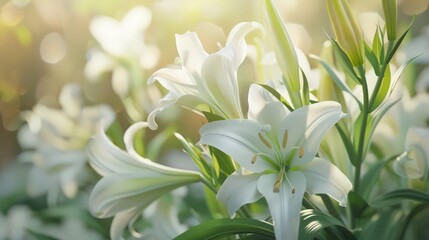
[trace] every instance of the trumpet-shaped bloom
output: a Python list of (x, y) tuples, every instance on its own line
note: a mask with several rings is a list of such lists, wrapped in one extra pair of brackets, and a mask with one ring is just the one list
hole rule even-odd
[(91, 213), (97, 217), (104, 218), (114, 216), (110, 233), (112, 239), (122, 239), (122, 233), (126, 226), (132, 227), (133, 222), (137, 219), (145, 208), (160, 197), (181, 186), (200, 181), (200, 174), (196, 172), (177, 169), (164, 166), (151, 161), (142, 157), (135, 151), (133, 143), (136, 131), (147, 126), (146, 122), (140, 122), (131, 126), (124, 135), (124, 139), (127, 151), (122, 150), (113, 144), (101, 129), (96, 136), (89, 142), (88, 151), (91, 166), (104, 177), (96, 185), (91, 193), (89, 206)]
[(155, 117), (156, 113), (174, 104), (180, 99), (183, 106), (191, 107), (196, 103), (204, 103), (211, 107), (215, 113), (228, 118), (241, 118), (243, 115), (240, 103), (239, 96), (237, 78), (237, 70), (245, 58), (247, 46), (244, 38), (249, 32), (262, 27), (257, 22), (244, 22), (236, 25), (231, 31), (228, 37), (225, 47), (216, 53), (210, 54), (206, 53), (196, 33), (192, 32), (188, 32), (176, 35), (176, 42), (178, 53), (183, 65), (179, 68), (165, 68), (158, 70), (149, 80), (149, 84), (157, 81), (165, 88), (169, 91), (161, 101), (159, 106), (148, 117), (149, 128), (156, 129)]
[(344, 116), (340, 104), (333, 102), (323, 102), (303, 107), (289, 113), (282, 103), (270, 99), (258, 85), (252, 85), (249, 94), (249, 119), (215, 121), (203, 126), (200, 131), (201, 137), (200, 143), (211, 145), (232, 156), (246, 171), (240, 170), (229, 176), (219, 190), (217, 198), (225, 203), (230, 214), (234, 214), (242, 205), (256, 201), (263, 196), (266, 200), (275, 226), (275, 234), (277, 239), (298, 239), (299, 215), (304, 192), (312, 194), (325, 193), (339, 201), (340, 205), (345, 206), (347, 201), (347, 193), (352, 189), (352, 185), (346, 176), (335, 166), (326, 160), (315, 157), (322, 139), (328, 129)]
[(85, 148), (89, 139), (95, 132), (96, 126), (101, 125), (106, 128), (114, 119), (114, 114), (110, 107), (104, 105), (92, 106), (84, 106), (80, 94), (80, 90), (77, 85), (72, 84), (64, 86), (59, 99), (62, 109), (53, 109), (41, 104), (36, 105), (31, 113), (28, 114), (28, 126), (24, 126), (17, 135), (22, 148), (30, 150), (21, 155), (22, 160), (31, 162), (35, 165), (30, 171), (29, 175), (28, 192), (30, 196), (37, 196), (47, 193), (48, 203), (53, 204), (58, 200), (60, 189), (68, 198), (72, 198), (77, 194), (79, 178), (84, 171), (87, 158), (85, 152)]

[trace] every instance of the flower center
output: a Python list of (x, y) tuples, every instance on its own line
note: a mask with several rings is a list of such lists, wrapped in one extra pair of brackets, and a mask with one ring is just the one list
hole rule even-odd
[(296, 146), (289, 148), (286, 152), (284, 151), (288, 145), (288, 138), (289, 136), (287, 128), (283, 134), (281, 144), (272, 142), (265, 132), (259, 132), (258, 135), (260, 141), (267, 147), (272, 150), (274, 154), (270, 154), (259, 152), (255, 153), (252, 157), (251, 162), (253, 164), (257, 161), (258, 157), (262, 158), (262, 159), (271, 163), (275, 168), (279, 170), (273, 186), (273, 192), (279, 193), (284, 179), (291, 188), (293, 195), (296, 191), (286, 173), (291, 170), (290, 163), (293, 157), (297, 156), (301, 159), (305, 153), (303, 146)]

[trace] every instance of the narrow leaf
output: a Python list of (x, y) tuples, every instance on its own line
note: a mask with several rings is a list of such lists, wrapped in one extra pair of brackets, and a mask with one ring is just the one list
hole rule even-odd
[(257, 84), (259, 85), (269, 92), (277, 99), (281, 102), (292, 112), (294, 110), (293, 108), (287, 101), (284, 97), (273, 88), (272, 87), (265, 84)]
[(238, 234), (250, 234), (259, 236), (263, 239), (275, 239), (273, 225), (263, 221), (252, 219), (237, 218), (239, 219), (222, 219), (210, 220), (203, 223), (199, 225), (191, 227), (185, 232), (175, 238), (175, 240), (203, 239), (207, 240), (224, 239), (229, 236), (232, 236)]
[(337, 74), (334, 69), (332, 69), (330, 65), (318, 57), (313, 55), (311, 57), (320, 62), (326, 71), (327, 71), (331, 78), (338, 87), (339, 88), (343, 91), (346, 92), (352, 96), (354, 100), (358, 103), (359, 107), (362, 108), (362, 104), (359, 100), (352, 92), (346, 84), (340, 78)]
[(322, 233), (322, 231), (328, 227), (336, 227), (339, 231), (340, 236), (337, 236), (337, 239), (356, 239), (352, 233), (337, 219), (329, 215), (319, 211), (312, 209), (301, 210), (300, 236), (299, 239), (304, 240), (311, 240), (315, 239), (318, 235)]
[(373, 68), (376, 75), (379, 76), (380, 74), (380, 65), (378, 61), (377, 57), (374, 51), (370, 49), (368, 45), (366, 43), (365, 45), (365, 53), (366, 57)]
[(400, 189), (402, 190), (397, 190), (389, 192), (378, 197), (374, 200), (368, 203), (370, 204), (370, 205), (378, 208), (383, 207), (389, 207), (398, 204), (402, 203), (405, 200), (411, 200), (423, 203), (429, 203), (429, 194), (424, 193), (416, 190), (410, 189)]
[(333, 47), (334, 53), (337, 59), (347, 76), (350, 76), (353, 81), (360, 85), (360, 79), (354, 70), (353, 64), (352, 63), (348, 56), (344, 51), (339, 45), (338, 42), (331, 38), (331, 42), (333, 43)]
[(376, 94), (374, 101), (371, 106), (370, 111), (371, 112), (377, 108), (385, 99), (391, 87), (391, 78), (390, 67), (387, 66), (386, 70), (382, 79), (381, 80), (381, 84), (379, 89), (377, 93), (373, 93), (371, 94)]
[(387, 53), (386, 62), (387, 63), (389, 63), (400, 46), (402, 42), (411, 28), (414, 22), (414, 18), (403, 34), (399, 37), (394, 46), (392, 50)]

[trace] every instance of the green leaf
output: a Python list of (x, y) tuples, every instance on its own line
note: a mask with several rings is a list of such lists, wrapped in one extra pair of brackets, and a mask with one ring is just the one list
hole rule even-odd
[[(212, 174), (211, 175), (212, 171), (211, 166), (207, 163), (202, 154), (200, 150), (194, 145), (187, 140), (181, 135), (178, 133), (174, 133), (175, 137), (180, 141), (183, 147), (185, 152), (190, 156), (200, 171), (206, 179), (209, 179), (216, 180), (211, 178)], [(211, 182), (215, 187), (216, 183), (216, 182), (211, 181)]]
[(229, 216), (229, 214), (224, 204), (217, 200), (216, 195), (212, 190), (206, 187), (204, 187), (204, 199), (208, 209), (213, 219), (230, 217)]
[(374, 132), (376, 128), (376, 127), (381, 120), (384, 115), (397, 103), (402, 99), (400, 98), (398, 98), (398, 99), (386, 105), (385, 105), (378, 109), (378, 112), (374, 115), (374, 119), (371, 126), (371, 137)]
[(32, 236), (36, 238), (34, 239), (41, 240), (57, 240), (57, 239), (48, 235), (41, 233), (35, 231), (31, 229), (26, 229), (27, 233), (28, 233)]
[[(372, 50), (376, 55), (379, 61), (377, 62), (382, 62), (382, 60), (384, 60), (384, 51), (383, 44), (384, 46), (384, 35), (379, 25), (378, 26), (373, 38)], [(378, 56), (377, 54), (378, 52)]]
[(388, 160), (384, 160), (376, 163), (372, 166), (369, 167), (369, 168), (365, 174), (361, 179), (360, 195), (365, 199), (368, 200), (369, 197), (373, 188), (378, 181), (381, 172), (388, 162), (391, 162)]
[(302, 98), (303, 96), (303, 101), (302, 101), (304, 105), (309, 105), (310, 103), (310, 94), (308, 81), (306, 76), (304, 72), (301, 69), (301, 73), (303, 77), (303, 93)]
[(231, 157), (223, 152), (213, 147), (209, 146), (209, 149), (212, 154), (212, 158), (215, 157), (220, 169), (217, 170), (218, 173), (220, 170), (226, 174), (226, 176), (220, 176), (219, 179), (220, 184), (221, 182), (222, 184), (225, 179), (227, 175), (228, 176), (237, 170), (234, 163)]
[(348, 56), (340, 46), (337, 41), (331, 38), (334, 53), (342, 68), (346, 75), (350, 77), (353, 81), (360, 85), (361, 80), (358, 76), (355, 71), (352, 63)]
[(294, 110), (293, 108), (287, 101), (284, 97), (273, 88), (272, 87), (265, 84), (259, 84), (258, 82), (258, 86), (259, 85), (269, 92), (277, 99), (281, 102), (292, 112)]
[(392, 50), (387, 53), (386, 62), (387, 63), (389, 63), (400, 46), (402, 42), (411, 28), (412, 24), (413, 26), (414, 18), (403, 34), (398, 39), (392, 49)]
[(185, 232), (175, 238), (175, 240), (182, 240), (199, 239), (210, 240), (223, 239), (229, 236), (233, 236), (237, 234), (251, 234), (254, 236), (259, 236), (259, 239), (275, 239), (273, 225), (264, 221), (252, 219), (236, 218), (238, 219), (219, 219), (206, 221), (199, 225), (191, 227)]
[(404, 239), (406, 231), (409, 225), (412, 221), (418, 214), (423, 212), (427, 209), (429, 209), (429, 205), (427, 204), (419, 204), (412, 209), (404, 221), (401, 227), (398, 231), (398, 238), (396, 239)]
[(377, 57), (373, 50), (372, 51), (366, 43), (365, 46), (365, 53), (366, 57), (373, 68), (376, 75), (379, 76), (380, 74), (380, 65), (378, 61)]
[(370, 212), (367, 211), (370, 210), (367, 201), (365, 201), (360, 194), (354, 191), (350, 191), (348, 195), (348, 201), (351, 207), (351, 212), (352, 210), (353, 217), (364, 217), (368, 215), (369, 215)]
[(208, 122), (212, 122), (221, 120), (225, 120), (226, 119), (216, 114), (212, 113), (213, 112), (202, 111), (203, 115), (205, 116), (208, 121)]
[(405, 200), (411, 200), (423, 203), (429, 203), (429, 195), (425, 193), (416, 190), (410, 189), (403, 189), (399, 190), (395, 190), (384, 194), (378, 197), (369, 203), (372, 206), (377, 207), (375, 208), (388, 207), (401, 203)]
[(318, 57), (317, 56), (313, 56), (311, 57), (318, 61), (324, 68), (327, 71), (331, 78), (337, 86), (337, 87), (351, 95), (353, 98), (358, 104), (361, 110), (362, 108), (362, 104), (359, 100), (352, 92), (346, 84), (340, 78), (337, 74), (334, 69), (332, 69), (330, 65)]
[(337, 219), (329, 215), (319, 211), (312, 209), (301, 210), (300, 234), (299, 240), (313, 240), (327, 228), (330, 227), (337, 227), (333, 229), (337, 230), (332, 232), (336, 235), (337, 239), (356, 239), (352, 233)]
[(382, 240), (389, 240), (394, 239), (397, 230), (396, 226), (400, 223), (402, 219), (399, 211), (385, 211), (387, 212), (382, 212), (374, 217), (370, 219), (370, 221), (365, 224), (361, 233), (359, 236), (359, 240), (375, 240), (373, 239)]
[(391, 77), (390, 68), (391, 67), (387, 66), (382, 79), (381, 80), (381, 84), (379, 89), (377, 93), (371, 93), (373, 94), (377, 94), (375, 98), (373, 103), (371, 104), (371, 108), (368, 110), (371, 112), (377, 108), (385, 99), (390, 89), (391, 85)]

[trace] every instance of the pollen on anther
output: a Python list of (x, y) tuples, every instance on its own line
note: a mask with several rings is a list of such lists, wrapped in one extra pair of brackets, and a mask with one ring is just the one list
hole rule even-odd
[(298, 154), (299, 158), (302, 158), (304, 154), (304, 148), (303, 147), (299, 147), (299, 153)]
[(293, 195), (296, 191), (296, 189), (294, 188), (292, 188), (292, 193)]
[(257, 154), (256, 154), (252, 157), (251, 162), (253, 164), (256, 162), (257, 158)]
[(261, 132), (259, 132), (258, 135), (260, 139), (268, 148), (272, 148), (272, 146), (270, 142), (263, 136)]
[(282, 148), (285, 148), (287, 146), (288, 138), (288, 130), (285, 130), (284, 133), (282, 145)]

